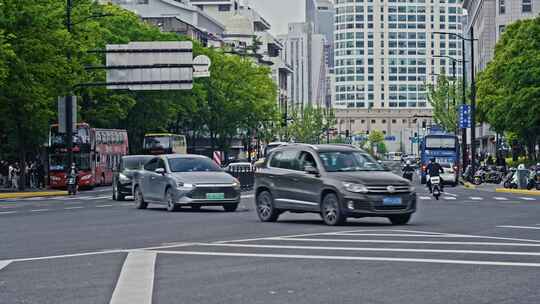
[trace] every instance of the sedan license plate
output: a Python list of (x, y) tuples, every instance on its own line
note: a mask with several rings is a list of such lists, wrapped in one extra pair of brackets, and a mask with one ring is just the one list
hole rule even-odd
[(207, 199), (210, 200), (223, 200), (225, 198), (225, 194), (223, 193), (207, 193), (206, 196)]
[(401, 197), (387, 197), (383, 199), (383, 205), (388, 206), (397, 206), (402, 205), (402, 201)]

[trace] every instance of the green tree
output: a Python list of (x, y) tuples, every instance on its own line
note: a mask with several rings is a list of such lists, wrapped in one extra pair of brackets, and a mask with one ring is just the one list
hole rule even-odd
[(320, 143), (321, 135), (324, 134), (326, 124), (325, 119), (325, 111), (321, 108), (315, 108), (310, 104), (302, 109), (293, 109), (291, 117), (292, 118), (292, 122), (288, 128), (288, 132), (291, 138), (296, 142), (313, 144)]
[(462, 85), (456, 84), (456, 80), (453, 81), (444, 75), (439, 75), (436, 85), (432, 84), (427, 84), (428, 91), (427, 96), (428, 100), (433, 108), (433, 115), (435, 122), (444, 128), (447, 132), (454, 132), (457, 130), (458, 114), (458, 108), (461, 101), (461, 93)]
[(540, 17), (528, 20), (522, 20), (508, 26), (496, 46), (494, 58), (479, 76), (477, 93), (478, 101), (478, 117), (483, 121), (488, 122), (498, 133), (512, 132), (518, 135), (521, 142), (525, 144), (531, 158), (537, 157), (534, 153), (534, 147), (540, 140)]
[(368, 149), (371, 154), (377, 155), (386, 153), (386, 146), (384, 142), (385, 138), (385, 136), (383, 132), (378, 130), (373, 130), (375, 131), (371, 131), (368, 137)]

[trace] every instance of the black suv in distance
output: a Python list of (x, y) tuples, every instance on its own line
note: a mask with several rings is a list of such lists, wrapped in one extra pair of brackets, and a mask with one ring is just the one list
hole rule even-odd
[(367, 153), (350, 145), (316, 145), (295, 144), (275, 148), (263, 165), (255, 174), (256, 207), (259, 218), (264, 222), (275, 222), (281, 213), (288, 211), (297, 213), (306, 212), (320, 213), (325, 223), (329, 225), (339, 225), (344, 223), (348, 217), (358, 218), (365, 217), (387, 217), (394, 225), (403, 225), (408, 223), (412, 215), (416, 210), (416, 193), (409, 181), (388, 171)]
[(121, 201), (125, 200), (125, 196), (132, 196), (132, 182), (136, 177), (138, 173), (147, 162), (153, 158), (153, 156), (143, 155), (133, 155), (129, 156), (123, 156), (120, 161), (118, 166), (115, 170), (113, 176), (113, 194), (112, 196), (113, 200)]

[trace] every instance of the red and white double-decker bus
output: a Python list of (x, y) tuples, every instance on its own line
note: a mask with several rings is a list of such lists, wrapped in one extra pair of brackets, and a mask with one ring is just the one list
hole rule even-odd
[[(102, 129), (91, 128), (87, 123), (79, 123), (73, 133), (73, 147), (74, 161), (78, 170), (78, 178), (80, 187), (93, 187), (97, 185), (112, 185), (113, 171), (120, 162), (121, 157), (128, 154), (128, 138), (126, 130)], [(68, 162), (68, 153), (66, 141), (66, 135), (58, 132), (58, 125), (52, 125), (50, 129), (49, 144), (49, 178), (51, 188), (62, 188), (66, 187), (66, 177)]]

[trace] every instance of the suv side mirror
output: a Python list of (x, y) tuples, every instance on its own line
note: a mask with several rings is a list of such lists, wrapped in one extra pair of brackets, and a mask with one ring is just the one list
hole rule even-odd
[(158, 168), (153, 171), (157, 174), (164, 175), (166, 172), (164, 168)]
[(304, 170), (306, 173), (314, 175), (318, 175), (319, 174), (319, 170), (315, 167), (311, 166), (305, 166)]

